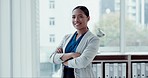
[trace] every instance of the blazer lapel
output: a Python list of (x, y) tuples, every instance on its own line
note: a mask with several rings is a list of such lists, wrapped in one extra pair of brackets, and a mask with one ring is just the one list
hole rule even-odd
[(84, 48), (85, 48), (85, 45), (87, 41), (88, 36), (90, 35), (90, 31), (88, 30), (81, 40), (76, 50), (76, 52), (78, 52), (82, 53)]

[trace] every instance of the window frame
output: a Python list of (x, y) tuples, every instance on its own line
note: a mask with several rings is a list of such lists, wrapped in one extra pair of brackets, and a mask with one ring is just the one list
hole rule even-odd
[(53, 0), (49, 0), (49, 7), (50, 9), (54, 9), (55, 7), (55, 1)]
[(55, 17), (49, 17), (49, 25), (51, 26), (55, 26)]
[(55, 43), (55, 35), (53, 34), (49, 34), (49, 42), (51, 43)]

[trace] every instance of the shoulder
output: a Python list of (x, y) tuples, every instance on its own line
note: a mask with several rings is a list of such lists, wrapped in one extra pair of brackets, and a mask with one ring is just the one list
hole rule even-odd
[(65, 36), (64, 34), (63, 40), (66, 41), (73, 35), (71, 34), (66, 34)]
[(67, 34), (63, 37), (66, 39), (67, 39), (73, 34)]
[(98, 39), (100, 38), (95, 35), (90, 31), (89, 30), (86, 34), (86, 35), (89, 39), (93, 39), (100, 40)]

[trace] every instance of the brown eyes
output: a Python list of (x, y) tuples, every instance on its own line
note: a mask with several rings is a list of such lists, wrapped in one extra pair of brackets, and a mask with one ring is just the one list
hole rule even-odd
[[(77, 16), (78, 19), (79, 18), (83, 18), (83, 16)], [(76, 18), (76, 16), (72, 16), (73, 19)]]
[(76, 16), (72, 16), (73, 20), (75, 17)]

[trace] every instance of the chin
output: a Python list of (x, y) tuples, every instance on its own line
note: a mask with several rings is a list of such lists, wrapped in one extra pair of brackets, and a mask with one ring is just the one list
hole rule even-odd
[(77, 29), (81, 27), (79, 26), (73, 26)]

